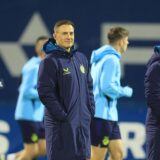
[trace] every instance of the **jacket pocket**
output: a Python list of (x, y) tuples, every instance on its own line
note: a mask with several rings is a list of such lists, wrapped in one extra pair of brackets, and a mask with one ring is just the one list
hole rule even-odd
[(55, 124), (52, 124), (52, 126), (46, 126), (46, 131), (45, 135), (46, 133), (46, 138), (47, 142), (49, 145), (49, 149), (59, 151), (57, 150), (62, 150), (63, 148), (63, 140), (62, 133), (62, 129), (61, 125), (62, 126), (60, 122), (56, 122)]
[(76, 128), (76, 145), (77, 143), (76, 155), (82, 157), (86, 157), (87, 153), (90, 152), (90, 135), (89, 137), (90, 132), (86, 129), (84, 127), (80, 126), (81, 127)]
[(55, 140), (55, 146), (57, 150), (62, 150), (64, 145), (64, 142), (62, 134), (63, 130), (62, 132), (62, 124), (60, 123), (58, 127), (57, 134), (56, 133), (54, 139), (55, 137), (54, 142)]

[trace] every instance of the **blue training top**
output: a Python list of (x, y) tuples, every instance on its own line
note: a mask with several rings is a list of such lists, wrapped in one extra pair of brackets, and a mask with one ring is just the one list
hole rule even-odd
[(15, 117), (16, 120), (26, 120), (37, 121), (41, 121), (43, 120), (44, 112), (44, 107), (41, 102), (38, 95), (37, 86), (37, 82), (39, 65), (41, 60), (39, 57), (33, 57), (25, 64), (22, 70), (22, 81), (19, 90), (19, 94), (17, 104), (16, 106)]
[(117, 99), (123, 96), (131, 97), (132, 93), (132, 89), (128, 86), (124, 87), (121, 86), (120, 81), (121, 72), (120, 69), (120, 60), (121, 56), (113, 47), (109, 45), (105, 45), (98, 49), (93, 51), (91, 57), (91, 73), (93, 80), (93, 89), (95, 101), (95, 117), (100, 118), (107, 120), (118, 121), (117, 104)]

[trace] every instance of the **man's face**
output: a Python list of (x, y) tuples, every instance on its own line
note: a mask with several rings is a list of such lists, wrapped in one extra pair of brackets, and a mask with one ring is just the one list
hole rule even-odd
[(128, 45), (129, 44), (128, 37), (125, 37), (121, 39), (120, 42), (120, 53), (122, 53), (126, 52)]
[(58, 45), (63, 48), (69, 52), (71, 47), (73, 46), (74, 42), (74, 29), (72, 25), (71, 25), (65, 24), (67, 25), (62, 25), (58, 27), (53, 35), (55, 40), (56, 40), (57, 45)]

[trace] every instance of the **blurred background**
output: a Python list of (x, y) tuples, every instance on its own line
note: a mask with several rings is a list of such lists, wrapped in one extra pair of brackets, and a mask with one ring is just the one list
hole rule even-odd
[(92, 1), (58, 0), (0, 0), (0, 74), (0, 80), (4, 82), (4, 87), (0, 89), (0, 153), (10, 153), (15, 152), (22, 148), (22, 143), (21, 134), (18, 126), (14, 119), (14, 114), (18, 93), (18, 89), (20, 82), (21, 70), (23, 65), (28, 59), (34, 55), (34, 46), (36, 38), (43, 34), (51, 37), (52, 28), (55, 22), (60, 19), (70, 19), (76, 24), (76, 44), (79, 50), (85, 53), (89, 61), (92, 50), (97, 48), (106, 43), (107, 33), (108, 29), (112, 26), (122, 26), (128, 29), (130, 32), (129, 42), (130, 42), (127, 52), (123, 57), (121, 62), (122, 72), (122, 85), (128, 85), (133, 87), (134, 93), (133, 97), (129, 99), (125, 98), (120, 99), (118, 105), (120, 126), (125, 147), (125, 160), (145, 160), (145, 142), (146, 138), (144, 125), (147, 106), (146, 107), (144, 96), (144, 88), (143, 81), (146, 68), (146, 64), (153, 51), (153, 46), (160, 44), (160, 26), (159, 9), (160, 1), (158, 0), (147, 1), (143, 0), (136, 0), (132, 1), (126, 0), (96, 0)]

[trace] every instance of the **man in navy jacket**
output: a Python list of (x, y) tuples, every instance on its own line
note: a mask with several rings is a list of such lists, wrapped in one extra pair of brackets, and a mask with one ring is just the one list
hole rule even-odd
[(145, 75), (145, 79), (144, 83), (145, 87), (145, 97), (147, 102), (148, 108), (146, 119), (146, 125), (147, 143), (146, 142), (147, 150), (147, 160), (160, 160), (160, 117), (160, 46), (156, 46), (154, 49), (154, 53), (150, 59), (147, 65), (147, 70)]
[(49, 160), (90, 160), (90, 124), (91, 118), (94, 114), (94, 100), (92, 90), (92, 80), (89, 71), (88, 62), (85, 56), (81, 53), (75, 50), (73, 46), (74, 44), (74, 25), (72, 21), (66, 20), (61, 20), (56, 23), (54, 27), (54, 31), (53, 35), (55, 42), (51, 39), (44, 45), (43, 49), (47, 55), (45, 59), (41, 62), (39, 70), (38, 87), (38, 92), (41, 100), (45, 106), (45, 127), (46, 133), (47, 151), (47, 155)]

